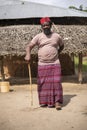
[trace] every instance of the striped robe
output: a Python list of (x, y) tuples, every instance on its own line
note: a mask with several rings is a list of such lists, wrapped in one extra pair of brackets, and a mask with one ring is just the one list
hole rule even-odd
[(57, 102), (63, 103), (63, 93), (61, 81), (61, 68), (60, 64), (52, 64), (50, 65), (38, 65), (38, 79), (37, 77), (38, 81), (37, 79), (38, 85), (38, 91), (39, 103), (40, 105), (44, 104), (50, 106), (54, 106), (56, 101)]

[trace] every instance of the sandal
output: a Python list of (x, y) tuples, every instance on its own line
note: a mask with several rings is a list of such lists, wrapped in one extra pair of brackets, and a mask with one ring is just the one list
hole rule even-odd
[(55, 105), (56, 110), (61, 110), (62, 108), (60, 103), (58, 102), (56, 102)]
[(45, 104), (41, 104), (40, 107), (47, 107), (47, 105)]

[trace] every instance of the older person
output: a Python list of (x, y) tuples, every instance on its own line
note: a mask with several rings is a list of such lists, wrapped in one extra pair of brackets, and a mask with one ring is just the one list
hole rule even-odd
[(64, 46), (62, 39), (60, 35), (56, 33), (51, 30), (52, 24), (52, 23), (49, 17), (45, 17), (40, 19), (41, 29), (42, 27), (42, 32), (36, 35), (27, 46), (26, 50), (26, 54), (25, 59), (26, 61), (30, 62), (31, 58), (30, 52), (31, 54), (31, 50), (36, 44), (38, 47), (38, 78), (37, 76), (38, 91), (39, 103), (41, 107), (48, 107), (50, 108), (54, 107), (58, 110), (62, 109), (61, 108), (61, 104), (63, 103), (63, 91), (61, 81), (61, 67), (60, 62), (58, 57), (59, 53), (63, 50)]

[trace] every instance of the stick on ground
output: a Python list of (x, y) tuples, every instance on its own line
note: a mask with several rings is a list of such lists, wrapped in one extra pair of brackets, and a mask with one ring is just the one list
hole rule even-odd
[(29, 75), (30, 87), (31, 100), (31, 107), (33, 104), (33, 95), (32, 88), (32, 84), (31, 71), (30, 64), (28, 64)]

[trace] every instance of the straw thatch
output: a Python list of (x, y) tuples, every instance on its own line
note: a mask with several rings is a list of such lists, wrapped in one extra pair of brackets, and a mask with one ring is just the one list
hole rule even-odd
[[(14, 25), (16, 26), (8, 26), (0, 27), (0, 56), (12, 55), (12, 56), (14, 55), (21, 56), (25, 55), (25, 48), (27, 44), (34, 36), (40, 32), (41, 32), (41, 27), (38, 25), (16, 25), (18, 26)], [(83, 52), (81, 53), (86, 53), (87, 51), (87, 26), (81, 25), (56, 25), (56, 29), (54, 26), (53, 29), (54, 30), (56, 31), (60, 34), (64, 40), (65, 47), (62, 53), (67, 53), (71, 54), (72, 53), (77, 54)], [(32, 50), (32, 54), (36, 54), (37, 52), (37, 47), (36, 47)]]

